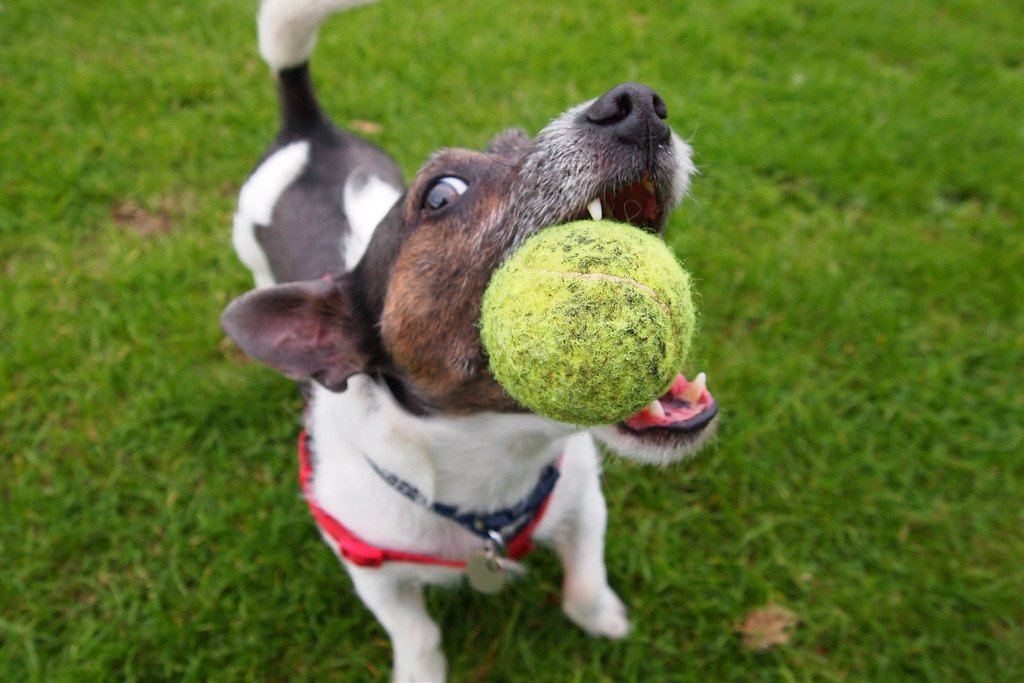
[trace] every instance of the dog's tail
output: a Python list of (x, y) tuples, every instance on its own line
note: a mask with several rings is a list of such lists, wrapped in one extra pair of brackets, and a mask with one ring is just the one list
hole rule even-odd
[(376, 0), (262, 0), (257, 19), (259, 51), (274, 73), (277, 81), (282, 117), (282, 134), (288, 136), (289, 132), (302, 132), (325, 124), (327, 119), (319, 105), (310, 76), (308, 62), (315, 45), (320, 24), (334, 13), (371, 2)]
[(257, 21), (260, 54), (275, 73), (303, 65), (308, 61), (315, 45), (320, 24), (332, 14), (349, 8), (371, 3), (377, 0), (262, 0)]

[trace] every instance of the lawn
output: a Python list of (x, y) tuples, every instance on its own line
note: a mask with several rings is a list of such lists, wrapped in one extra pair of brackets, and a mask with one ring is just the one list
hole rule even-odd
[[(635, 632), (624, 642), (592, 641), (561, 617), (557, 603), (559, 572), (550, 552), (531, 557), (531, 577), (496, 599), (461, 590), (429, 593), (455, 681), (1020, 681), (1024, 676), (1024, 8), (1019, 0), (777, 1), (630, 3), (622, 0), (484, 3), (391, 0), (336, 18), (326, 26), (313, 64), (324, 104), (340, 124), (356, 125), (396, 156), (408, 176), (440, 145), (483, 146), (495, 131), (519, 125), (534, 133), (558, 112), (623, 80), (655, 86), (670, 106), (670, 122), (693, 144), (701, 174), (670, 226), (668, 240), (700, 282), (702, 322), (694, 365), (706, 369), (724, 416), (719, 439), (701, 458), (662, 470), (606, 459), (609, 577), (630, 607)], [(237, 190), (276, 129), (272, 81), (254, 49), (253, 2), (3, 1), (0, 13), (0, 681), (202, 680), (380, 680), (388, 675), (391, 648), (316, 534), (297, 489), (294, 444), (301, 403), (292, 383), (241, 357), (217, 328), (220, 309), (251, 282), (230, 249), (230, 220)], [(749, 620), (759, 615), (777, 629), (759, 651)]]

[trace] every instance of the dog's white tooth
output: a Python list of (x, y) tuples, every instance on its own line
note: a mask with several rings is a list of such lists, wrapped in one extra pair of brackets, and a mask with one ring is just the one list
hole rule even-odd
[(683, 392), (682, 398), (691, 404), (696, 405), (699, 401), (701, 396), (704, 392), (706, 388), (706, 373), (700, 372), (689, 384), (688, 388)]
[(603, 212), (600, 198), (595, 198), (592, 202), (587, 205), (587, 209), (592, 219), (596, 221), (602, 220), (603, 216)]
[(649, 180), (644, 180), (642, 184), (645, 189), (649, 192), (654, 192), (655, 188), (653, 181)]
[(648, 407), (649, 412), (656, 417), (660, 418), (664, 418), (666, 415), (664, 408), (659, 399), (654, 399)]

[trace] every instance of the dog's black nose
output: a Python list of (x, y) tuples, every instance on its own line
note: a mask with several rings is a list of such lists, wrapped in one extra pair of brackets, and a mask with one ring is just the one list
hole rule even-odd
[(646, 85), (635, 83), (627, 83), (616, 86), (600, 97), (586, 110), (586, 121), (602, 128), (623, 142), (638, 144), (647, 144), (651, 142), (666, 142), (670, 136), (670, 128), (664, 121), (667, 117), (667, 108), (663, 100), (656, 91)]

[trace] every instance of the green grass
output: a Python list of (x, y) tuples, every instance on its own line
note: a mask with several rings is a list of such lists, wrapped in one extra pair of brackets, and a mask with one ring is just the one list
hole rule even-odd
[[(631, 608), (634, 635), (619, 643), (590, 640), (560, 617), (557, 566), (549, 553), (533, 557), (531, 578), (497, 599), (462, 591), (430, 593), (455, 680), (649, 681), (662, 680), (983, 681), (1024, 679), (1024, 46), (1024, 9), (1018, 1), (674, 2), (649, 7), (625, 2), (442, 3), (414, 0), (366, 7), (326, 26), (314, 66), (326, 106), (340, 123), (365, 119), (383, 127), (374, 137), (411, 173), (439, 145), (481, 146), (497, 131), (516, 124), (534, 132), (560, 110), (624, 80), (643, 80), (665, 96), (675, 127), (692, 141), (702, 173), (670, 226), (670, 240), (700, 282), (703, 316), (698, 357), (724, 410), (720, 440), (698, 460), (662, 471), (608, 460), (609, 574)], [(253, 3), (95, 2), (54, 4), (9, 0), (0, 7), (0, 680), (371, 680), (387, 676), (390, 646), (315, 533), (297, 491), (293, 450), (300, 403), (290, 382), (240, 358), (217, 329), (218, 311), (250, 282), (229, 248), (234, 194), (275, 130), (276, 106), (270, 79), (254, 50)], [(761, 654), (745, 651), (735, 630), (749, 610), (779, 603), (800, 617), (790, 642)]]

